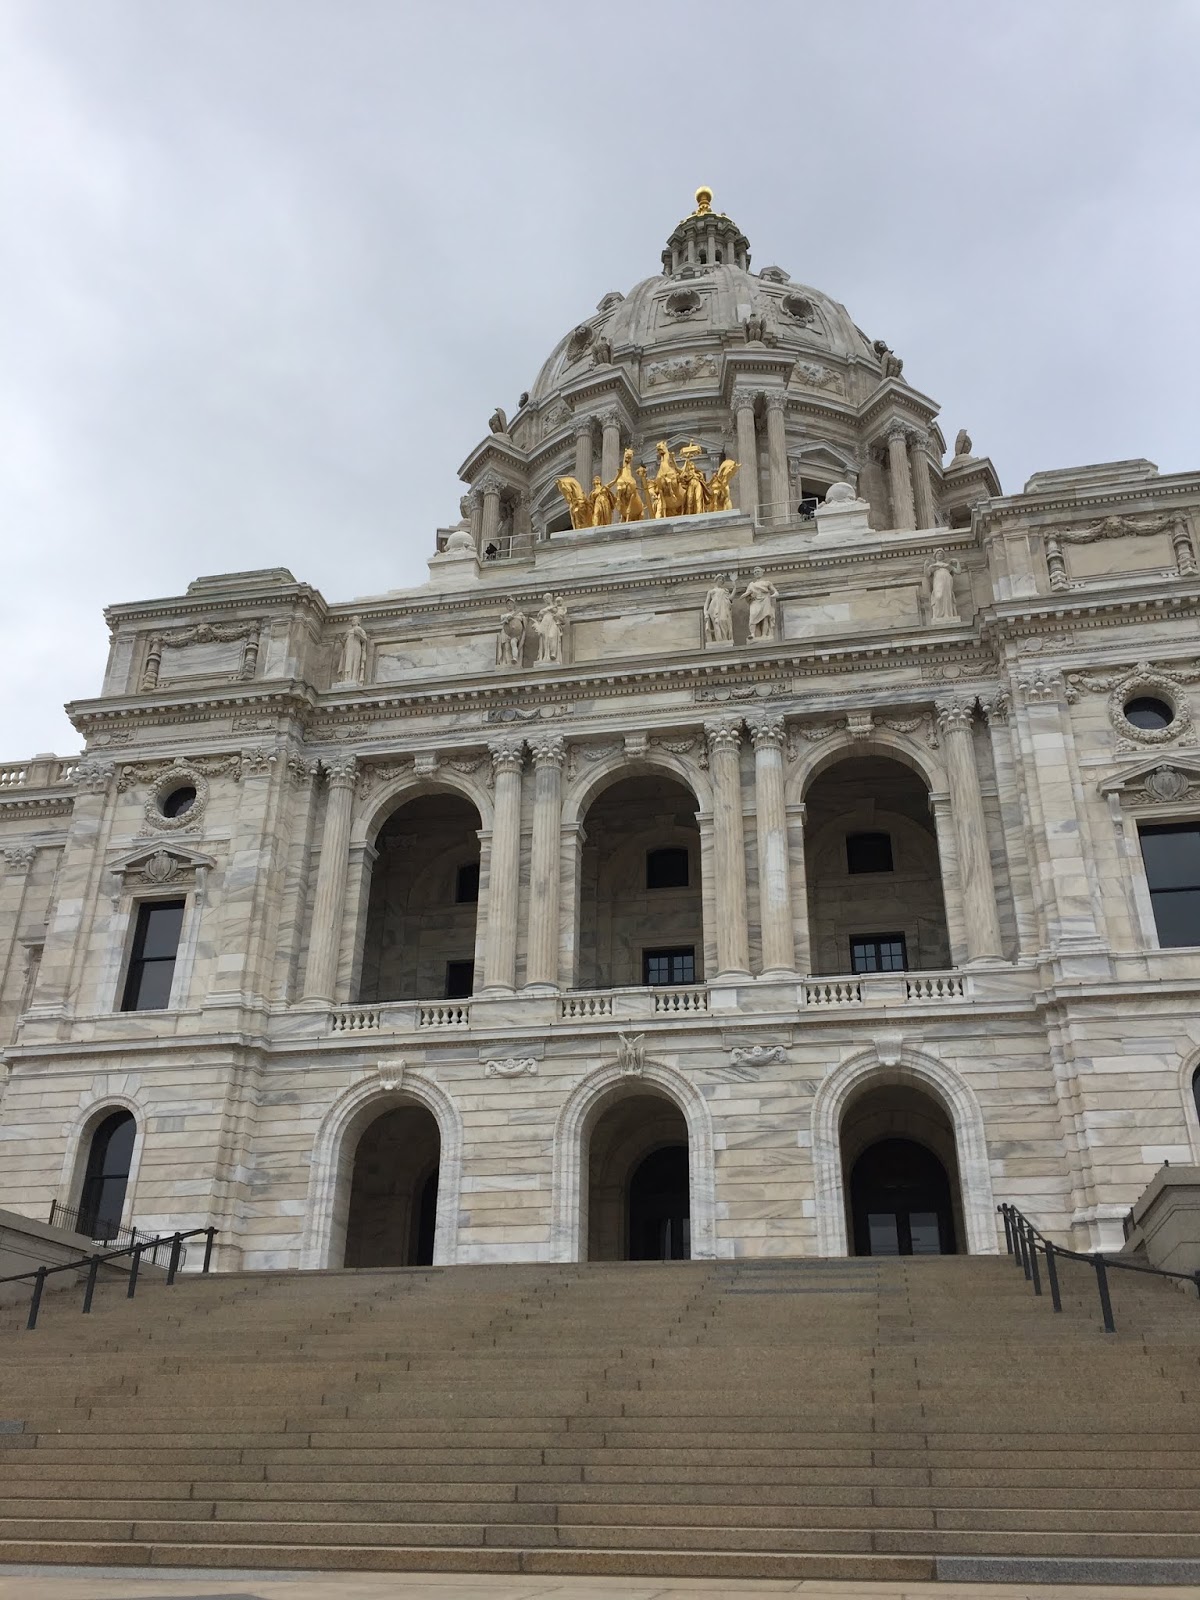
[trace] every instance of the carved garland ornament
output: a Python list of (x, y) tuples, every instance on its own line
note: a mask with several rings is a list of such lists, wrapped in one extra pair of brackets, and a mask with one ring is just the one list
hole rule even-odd
[(485, 1076), (511, 1078), (537, 1075), (538, 1069), (536, 1059), (510, 1057), (490, 1059), (485, 1063)]
[(1111, 516), (1081, 528), (1059, 530), (1046, 534), (1046, 557), (1051, 589), (1061, 590), (1072, 587), (1061, 548), (1065, 544), (1084, 544), (1111, 538), (1128, 537), (1145, 537), (1169, 532), (1172, 540), (1178, 574), (1182, 577), (1196, 576), (1198, 570), (1195, 551), (1187, 524), (1183, 518), (1169, 517), (1150, 522), (1140, 522), (1118, 516)]
[[(1194, 724), (1191, 710), (1183, 693), (1183, 685), (1200, 681), (1200, 665), (1184, 663), (1155, 664), (1141, 661), (1131, 670), (1107, 674), (1071, 673), (1066, 680), (1069, 687), (1077, 692), (1081, 689), (1109, 693), (1107, 709), (1110, 722), (1119, 736), (1118, 750), (1173, 743), (1187, 745), (1195, 742)], [(1164, 698), (1174, 712), (1174, 718), (1166, 728), (1150, 729), (1137, 727), (1125, 716), (1125, 705), (1131, 697), (1144, 692)]]

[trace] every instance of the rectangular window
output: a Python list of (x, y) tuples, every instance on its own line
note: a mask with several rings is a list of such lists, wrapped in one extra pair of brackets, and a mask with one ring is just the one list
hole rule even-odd
[(689, 865), (687, 848), (673, 847), (655, 849), (647, 852), (646, 863), (646, 885), (648, 889), (666, 889), (687, 887), (689, 883)]
[(864, 832), (846, 835), (847, 870), (849, 874), (888, 873), (893, 871), (892, 845), (890, 835), (885, 832)]
[(139, 905), (131, 955), (121, 1008), (124, 1012), (165, 1009), (169, 1004), (185, 904), (185, 900), (145, 902)]
[(1140, 827), (1140, 840), (1160, 948), (1200, 945), (1200, 823), (1148, 825)]
[(851, 970), (855, 973), (892, 972), (907, 970), (906, 943), (903, 933), (890, 933), (850, 939)]
[(479, 899), (480, 877), (480, 864), (476, 862), (466, 862), (457, 867), (455, 899), (457, 903), (477, 903)]
[(447, 962), (446, 969), (445, 999), (456, 999), (469, 997), (473, 992), (474, 964), (473, 960), (456, 960)]
[(695, 963), (693, 946), (679, 949), (647, 950), (643, 952), (643, 983), (648, 986), (673, 984), (693, 984), (695, 980)]

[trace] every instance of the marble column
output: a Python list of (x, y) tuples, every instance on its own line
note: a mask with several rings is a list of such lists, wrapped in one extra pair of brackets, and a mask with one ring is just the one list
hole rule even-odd
[[(620, 415), (615, 409), (608, 409), (600, 415), (602, 430), (601, 458), (600, 475), (606, 484), (611, 483), (620, 471), (622, 457)], [(590, 491), (590, 483), (586, 486)]]
[(909, 440), (910, 471), (913, 488), (915, 526), (919, 529), (932, 528), (936, 522), (928, 452), (929, 433), (922, 431), (914, 431)]
[(575, 451), (575, 466), (574, 475), (586, 494), (591, 492), (593, 474), (593, 418), (589, 417), (577, 418), (574, 425)]
[(526, 988), (557, 988), (559, 971), (559, 935), (561, 831), (561, 777), (565, 754), (565, 741), (560, 735), (543, 735), (530, 740), (534, 769), (534, 803), (532, 828)]
[(946, 760), (951, 806), (958, 848), (968, 960), (996, 959), (1001, 956), (1000, 932), (987, 831), (973, 741), (973, 699), (962, 698), (937, 701), (938, 725)]
[(964, 923), (958, 850), (949, 793), (944, 792), (930, 793), (928, 803), (933, 818), (941, 874), (943, 899), (951, 966), (957, 968), (964, 965), (968, 957)]
[(752, 517), (757, 513), (759, 501), (758, 462), (755, 416), (756, 392), (750, 389), (738, 388), (733, 392), (733, 406), (736, 420), (737, 458), (740, 464), (734, 483), (740, 509)]
[(762, 976), (795, 975), (795, 949), (787, 819), (784, 784), (784, 719), (780, 716), (764, 716), (749, 723), (755, 758), (755, 780), (757, 863), (762, 945)]
[(311, 926), (304, 989), (305, 1000), (332, 1003), (334, 999), (349, 865), (349, 847), (353, 802), (358, 770), (357, 758), (352, 755), (340, 755), (324, 763), (327, 788), (327, 797)]
[(481, 553), (491, 544), (498, 541), (500, 526), (500, 495), (503, 484), (499, 477), (493, 474), (489, 474), (480, 480), (479, 487), (482, 492), (482, 514), (479, 549)]
[(790, 489), (788, 471), (785, 419), (786, 396), (781, 392), (773, 392), (766, 395), (768, 451), (770, 521), (777, 523), (786, 522), (790, 513)]
[(511, 991), (515, 985), (520, 856), (521, 793), (525, 744), (520, 739), (490, 744), (495, 784), (495, 803), (490, 852), (484, 959), (484, 990)]
[(907, 437), (904, 429), (896, 427), (887, 434), (888, 465), (892, 507), (893, 527), (897, 529), (912, 529), (916, 526), (912, 486), (907, 449)]
[(714, 855), (717, 979), (749, 977), (747, 892), (740, 766), (741, 719), (705, 723), (709, 753), (713, 798), (713, 847)]

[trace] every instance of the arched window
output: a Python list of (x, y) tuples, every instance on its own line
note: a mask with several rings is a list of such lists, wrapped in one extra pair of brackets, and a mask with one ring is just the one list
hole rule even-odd
[(136, 1131), (136, 1120), (127, 1110), (117, 1110), (106, 1117), (95, 1130), (92, 1137), (80, 1200), (78, 1230), (93, 1240), (109, 1240), (119, 1231), (124, 1206)]
[(1200, 1120), (1200, 1068), (1199, 1066), (1193, 1074), (1192, 1083), (1192, 1091), (1198, 1120)]

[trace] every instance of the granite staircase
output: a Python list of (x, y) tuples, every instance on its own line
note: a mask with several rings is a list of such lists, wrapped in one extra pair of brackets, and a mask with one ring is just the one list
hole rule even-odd
[(87, 1318), (72, 1295), (53, 1296), (31, 1334), (14, 1306), (0, 1316), (0, 1562), (906, 1580), (977, 1575), (1195, 1582), (1200, 1578), (1200, 1304), (1162, 1281), (1114, 1272), (1115, 1336), (1102, 1333), (1090, 1269), (1063, 1262), (1063, 1315), (1035, 1297), (1007, 1257), (454, 1268), (234, 1275), (146, 1284), (130, 1302), (119, 1285), (103, 1285)]

